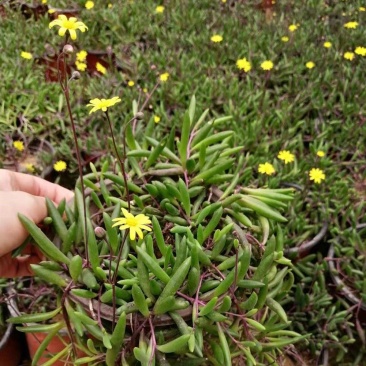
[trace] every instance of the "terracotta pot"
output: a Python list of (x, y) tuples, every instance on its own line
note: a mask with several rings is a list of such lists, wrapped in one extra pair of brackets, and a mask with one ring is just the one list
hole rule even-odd
[[(55, 355), (64, 349), (66, 345), (71, 343), (70, 339), (66, 331), (60, 331), (51, 341), (41, 357), (38, 362), (41, 365), (46, 362)], [(39, 346), (48, 334), (46, 333), (26, 333), (26, 337), (29, 353), (32, 360)], [(66, 355), (60, 360), (54, 362), (52, 366), (64, 366), (72, 364), (72, 358)], [(86, 355), (81, 352), (77, 352), (79, 357), (83, 357)]]
[[(290, 257), (294, 259), (295, 258), (301, 259), (310, 254), (315, 247), (321, 242), (327, 233), (328, 229), (328, 221), (324, 221), (321, 229), (311, 240), (296, 246), (284, 249), (285, 255)], [(285, 187), (291, 187), (300, 192), (303, 192), (303, 187), (295, 183), (291, 183), (283, 182), (281, 185)]]
[(65, 79), (66, 76), (71, 78), (71, 68), (68, 64), (64, 65), (64, 60), (65, 59), (61, 58), (58, 63), (58, 54), (57, 53), (53, 54), (49, 54), (43, 57), (41, 57), (37, 60), (39, 64), (44, 65), (44, 74), (46, 82), (59, 82), (59, 72), (62, 79)]
[(58, 8), (49, 8), (54, 11), (53, 12), (49, 12), (49, 16), (52, 20), (57, 19), (59, 15), (64, 15), (68, 18), (72, 17), (76, 17), (77, 18), (79, 16), (80, 10), (79, 8), (62, 9)]
[[(356, 294), (355, 296), (355, 291), (346, 284), (344, 282), (338, 273), (338, 270), (336, 266), (336, 260), (334, 257), (335, 253), (334, 248), (334, 244), (331, 244), (328, 253), (328, 264), (331, 276), (333, 281), (337, 288), (340, 292), (350, 303), (355, 305), (359, 305), (360, 309), (365, 313), (361, 315), (366, 315), (366, 303), (360, 299)], [(366, 223), (355, 226), (357, 231), (366, 228)], [(340, 242), (340, 238), (338, 238), (338, 242)], [(347, 230), (351, 230), (351, 228)]]
[(328, 222), (325, 221), (321, 229), (317, 235), (315, 235), (313, 239), (299, 246), (294, 247), (285, 249), (285, 255), (288, 256), (292, 257), (303, 258), (309, 254), (314, 247), (322, 241), (326, 234), (328, 229)]
[[(70, 338), (66, 329), (61, 329), (52, 339), (40, 358), (37, 364), (41, 365), (47, 361), (65, 348), (65, 346), (69, 345), (71, 342)], [(31, 360), (33, 358), (43, 340), (44, 340), (48, 333), (38, 332), (32, 333), (25, 333), (29, 353)], [(6, 300), (8, 311), (12, 318), (21, 315), (16, 298), (16, 291), (14, 287), (10, 285), (7, 289), (8, 296)], [(59, 360), (56, 361), (51, 365), (56, 366), (67, 366), (73, 364), (72, 357), (66, 354)], [(76, 348), (77, 358), (86, 357), (85, 353)], [(3, 359), (0, 352), (0, 366), (9, 366), (14, 364), (3, 363)], [(21, 354), (19, 345), (17, 345), (17, 350), (16, 352), (20, 358)], [(19, 365), (19, 362), (13, 365)], [(28, 324), (33, 326), (33, 323)]]
[(13, 324), (9, 324), (4, 334), (0, 340), (0, 361), (1, 365), (8, 366), (18, 366), (22, 355), (22, 348), (20, 334), (13, 329)]

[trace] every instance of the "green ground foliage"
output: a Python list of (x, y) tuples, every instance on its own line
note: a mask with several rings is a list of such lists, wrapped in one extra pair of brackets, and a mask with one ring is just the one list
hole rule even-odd
[[(136, 134), (153, 134), (157, 140), (175, 128), (178, 139), (184, 115), (192, 95), (196, 97), (198, 114), (209, 108), (210, 118), (229, 115), (233, 118), (215, 131), (235, 130), (235, 145), (242, 146), (243, 165), (240, 169), (241, 186), (279, 188), (285, 183), (296, 184), (298, 189), (287, 213), (288, 223), (283, 226), (283, 234), (290, 248), (314, 238), (326, 220), (328, 228), (318, 253), (294, 263), (296, 278), (291, 298), (284, 300), (295, 331), (312, 334), (309, 349), (318, 359), (328, 348), (337, 365), (360, 365), (365, 358), (365, 331), (357, 315), (357, 307), (338, 297), (330, 278), (326, 259), (329, 240), (344, 232), (348, 228), (365, 222), (366, 172), (366, 122), (364, 77), (366, 64), (366, 46), (364, 39), (366, 20), (366, 2), (356, 0), (350, 1), (315, 0), (301, 1), (277, 0), (273, 7), (265, 11), (256, 6), (261, 2), (240, 0), (96, 1), (92, 9), (85, 9), (85, 1), (48, 1), (47, 8), (79, 8), (78, 16), (89, 28), (72, 43), (76, 51), (68, 57), (72, 71), (76, 69), (76, 52), (88, 51), (87, 68), (71, 86), (71, 104), (87, 173), (90, 160), (98, 167), (112, 150), (105, 121), (102, 115), (89, 114), (86, 104), (92, 99), (119, 96), (122, 100), (110, 113), (118, 140), (122, 124), (133, 116), (133, 99), (141, 106), (149, 93), (159, 84), (144, 108), (144, 118), (134, 126)], [(35, 137), (45, 138), (53, 144), (56, 150), (54, 161), (66, 161), (67, 169), (63, 172), (53, 171), (47, 178), (67, 186), (73, 186), (78, 173), (70, 124), (64, 97), (57, 82), (46, 81), (51, 71), (43, 59), (52, 59), (63, 48), (65, 37), (58, 37), (56, 28), (48, 29), (52, 14), (26, 16), (22, 2), (41, 6), (42, 0), (30, 2), (2, 1), (0, 5), (0, 135), (0, 162), (20, 160), (22, 153), (13, 146), (13, 141), (28, 141)], [(95, 59), (90, 56), (96, 51), (103, 51), (102, 64), (106, 69), (105, 73), (95, 70)], [(314, 168), (320, 169), (324, 175), (318, 184), (308, 174)], [(277, 156), (284, 149), (295, 158), (287, 164)], [(260, 173), (263, 163), (270, 163), (276, 172), (272, 174)], [(365, 251), (361, 251), (358, 264), (363, 274)], [(31, 52), (31, 59), (23, 58), (20, 52)], [(160, 75), (169, 73), (167, 81), (160, 81)]]

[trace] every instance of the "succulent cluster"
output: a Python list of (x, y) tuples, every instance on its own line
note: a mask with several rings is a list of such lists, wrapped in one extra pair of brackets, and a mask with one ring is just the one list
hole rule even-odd
[[(180, 138), (176, 139), (174, 130), (162, 141), (146, 135), (138, 143), (128, 130), (125, 166), (128, 173), (127, 188), (117, 165), (112, 166), (108, 158), (99, 171), (92, 165), (92, 173), (84, 176), (83, 181), (88, 188), (85, 193), (87, 212), (83, 211), (83, 192), (76, 186), (74, 201), (55, 207), (51, 201), (47, 202), (50, 217), (47, 221), (54, 235), (46, 235), (23, 215), (20, 219), (48, 260), (32, 267), (38, 277), (54, 285), (59, 297), (59, 307), (43, 314), (21, 315), (11, 321), (20, 323), (45, 322), (61, 312), (64, 319), (56, 323), (23, 327), (26, 332), (39, 330), (55, 332), (66, 326), (72, 341), (59, 357), (79, 348), (86, 354), (76, 362), (82, 364), (133, 365), (138, 361), (143, 365), (178, 363), (199, 365), (264, 364), (278, 364), (284, 348), (306, 337), (288, 329), (289, 321), (279, 302), (285, 298), (294, 282), (290, 260), (284, 257), (284, 242), (280, 223), (286, 221), (277, 208), (293, 199), (293, 188), (259, 189), (240, 186), (240, 146), (236, 148), (233, 131), (218, 132), (219, 127), (228, 117), (205, 122), (208, 110), (195, 121), (195, 99), (193, 98), (184, 119)], [(132, 241), (127, 232), (113, 226), (113, 220), (120, 216), (121, 209), (130, 210), (131, 215), (144, 214), (152, 220), (152, 231)]]

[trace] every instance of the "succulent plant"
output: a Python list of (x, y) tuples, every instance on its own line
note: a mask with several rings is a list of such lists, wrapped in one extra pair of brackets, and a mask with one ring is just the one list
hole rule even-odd
[[(283, 256), (283, 240), (281, 226), (286, 220), (276, 208), (292, 200), (292, 188), (274, 189), (260, 189), (241, 186), (241, 146), (235, 146), (235, 136), (231, 130), (219, 132), (220, 125), (231, 118), (225, 117), (205, 122), (208, 110), (195, 120), (195, 101), (193, 97), (190, 106), (183, 119), (182, 132), (176, 144), (174, 129), (167, 138), (144, 136), (140, 142), (127, 130), (127, 150), (125, 168), (128, 173), (127, 187), (118, 165), (107, 159), (99, 171), (92, 165), (92, 173), (84, 176), (83, 181), (88, 188), (83, 194), (78, 183), (75, 189), (75, 200), (56, 207), (51, 201), (47, 201), (49, 216), (45, 221), (53, 234), (47, 236), (26, 217), (20, 216), (22, 223), (48, 259), (32, 268), (39, 278), (54, 287), (59, 299), (59, 306), (45, 313), (24, 314), (11, 320), (17, 323), (40, 323), (52, 320), (60, 312), (64, 319), (57, 322), (20, 327), (24, 332), (43, 331), (55, 334), (63, 327), (67, 327), (71, 341), (59, 357), (81, 348), (86, 356), (74, 362), (78, 364), (132, 365), (139, 362), (143, 365), (167, 365), (171, 363), (199, 365), (264, 364), (277, 364), (285, 347), (307, 337), (286, 329), (289, 324), (286, 313), (279, 303), (287, 294), (293, 283), (291, 261)], [(132, 233), (130, 220), (145, 216), (145, 224), (151, 223), (151, 232), (141, 232), (136, 239)], [(112, 224), (120, 215), (122, 208), (128, 225), (121, 231)]]

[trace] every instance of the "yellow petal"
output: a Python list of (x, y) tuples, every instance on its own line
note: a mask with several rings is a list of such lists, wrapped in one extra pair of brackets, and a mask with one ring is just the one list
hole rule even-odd
[(134, 218), (134, 215), (133, 215), (126, 210), (127, 209), (122, 208), (121, 211), (122, 211), (124, 216), (126, 217), (124, 218)]
[(130, 238), (131, 240), (135, 240), (136, 236), (136, 233), (135, 228), (130, 228)]
[(135, 229), (137, 233), (141, 240), (143, 238), (143, 234), (140, 228), (138, 227), (135, 228)]
[(152, 229), (150, 227), (143, 225), (139, 225), (140, 228), (144, 230), (151, 231)]
[(61, 27), (58, 32), (59, 36), (64, 36), (66, 32), (67, 29), (62, 27)]
[(72, 40), (76, 40), (77, 39), (77, 35), (75, 30), (73, 29), (69, 29), (69, 32)]

